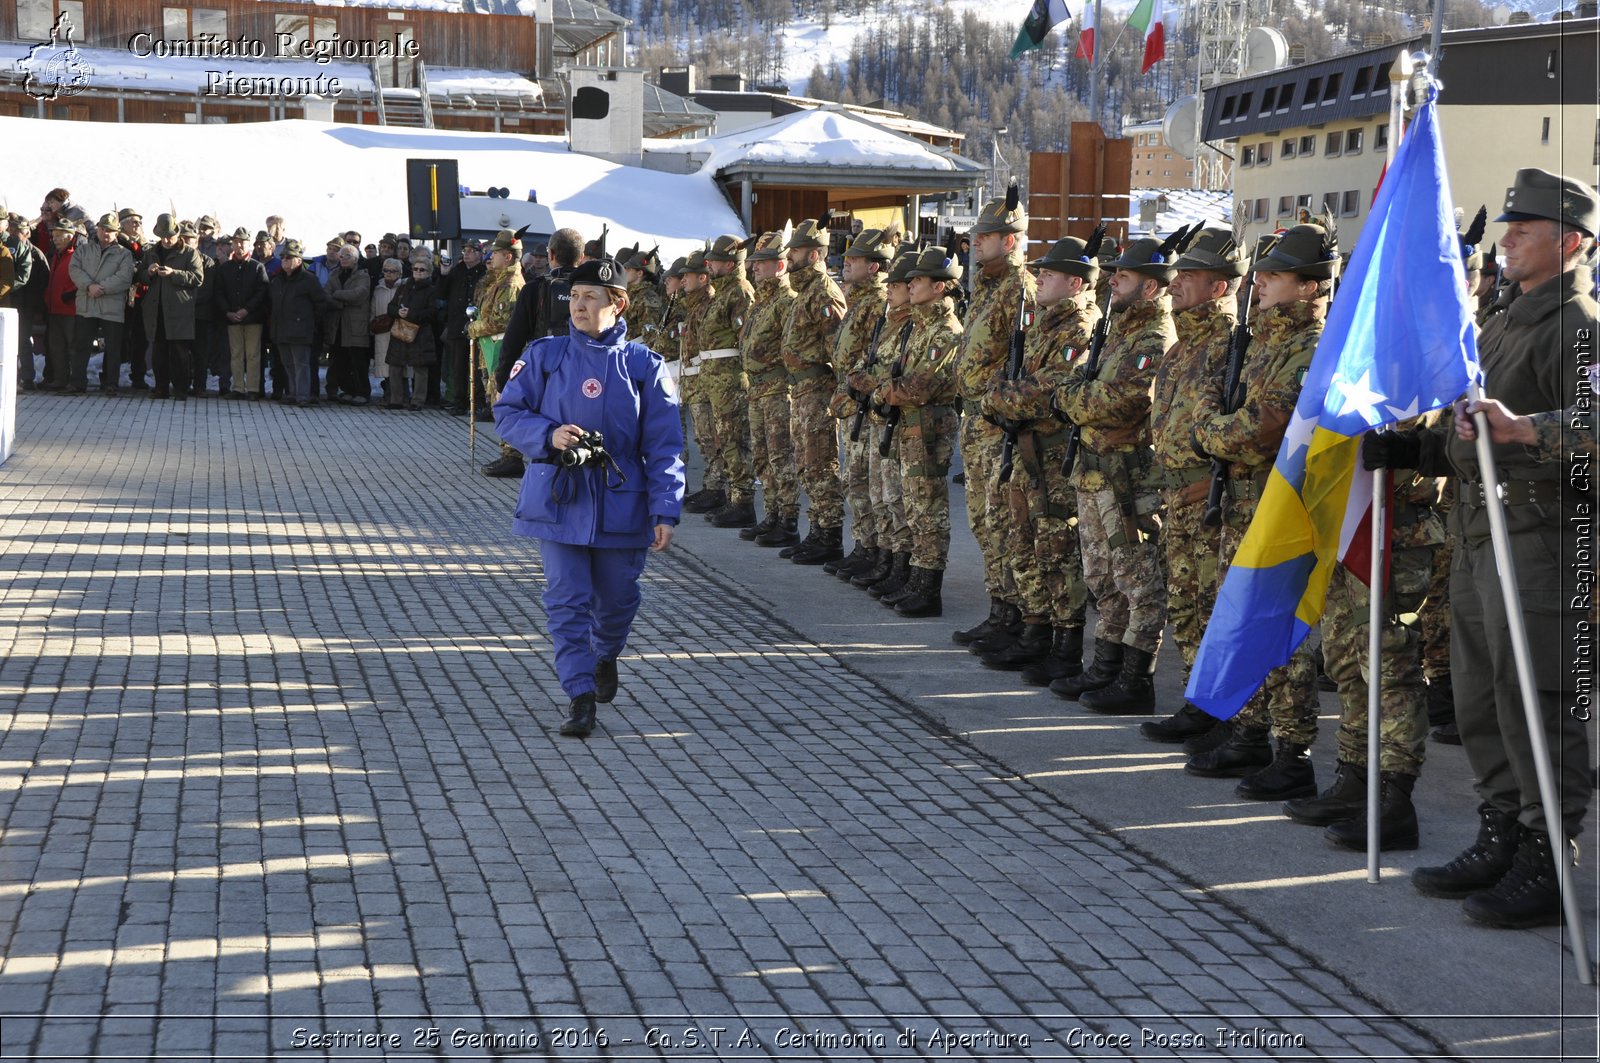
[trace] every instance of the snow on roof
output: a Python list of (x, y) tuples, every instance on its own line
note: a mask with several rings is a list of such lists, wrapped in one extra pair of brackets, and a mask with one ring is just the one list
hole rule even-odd
[[(404, 11), (434, 11), (470, 14), (522, 15), (531, 17), (535, 12), (535, 0), (278, 0), (278, 2), (300, 2), (325, 7), (371, 8)], [(553, 16), (556, 21), (600, 22), (627, 25), (629, 20), (589, 0), (553, 0)]]
[(704, 139), (651, 145), (651, 151), (684, 153), (703, 158), (700, 173), (711, 174), (740, 163), (755, 163), (841, 167), (887, 167), (951, 172), (960, 168), (950, 157), (930, 149), (926, 144), (834, 108), (801, 111), (732, 133)]
[(1153, 233), (1163, 237), (1180, 228), (1202, 220), (1211, 226), (1231, 226), (1233, 206), (1229, 191), (1213, 191), (1188, 188), (1171, 189), (1136, 189), (1129, 192), (1132, 211), (1128, 220), (1129, 234), (1150, 235), (1153, 231), (1142, 220), (1141, 204), (1144, 200), (1165, 197), (1168, 209), (1157, 213)]
[(269, 213), (285, 216), (289, 235), (317, 248), (333, 233), (355, 228), (371, 239), (386, 231), (404, 231), (408, 223), (405, 166), (406, 158), (458, 159), (460, 182), (472, 188), (505, 187), (522, 200), (532, 188), (561, 225), (574, 227), (587, 238), (597, 236), (603, 222), (611, 227), (609, 246), (658, 243), (667, 260), (700, 247), (706, 233), (744, 233), (739, 219), (709, 175), (676, 175), (626, 166), (567, 151), (564, 138), (352, 125), (299, 120), (212, 125), (134, 123), (44, 122), (30, 118), (0, 117), (0, 136), (5, 142), (38, 145), (45, 139), (73, 149), (21, 151), (8, 163), (3, 190), (15, 204), (31, 203), (51, 187), (66, 186), (91, 217), (129, 205), (144, 210), (148, 224), (171, 203), (183, 215), (214, 214), (227, 232), (241, 225), (254, 234)]

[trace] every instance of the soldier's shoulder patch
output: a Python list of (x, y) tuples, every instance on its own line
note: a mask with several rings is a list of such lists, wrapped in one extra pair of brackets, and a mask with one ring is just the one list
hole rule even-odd
[(1136, 369), (1141, 370), (1149, 368), (1154, 361), (1150, 355), (1140, 355), (1135, 364)]
[(1064, 360), (1069, 363), (1076, 361), (1079, 357), (1081, 353), (1080, 349), (1073, 347), (1067, 347), (1064, 351)]
[(514, 380), (521, 371), (525, 368), (526, 364), (524, 360), (519, 359), (512, 366), (509, 373), (508, 380)]
[(1308, 373), (1308, 367), (1303, 367), (1297, 371), (1297, 384), (1304, 386), (1303, 385)]

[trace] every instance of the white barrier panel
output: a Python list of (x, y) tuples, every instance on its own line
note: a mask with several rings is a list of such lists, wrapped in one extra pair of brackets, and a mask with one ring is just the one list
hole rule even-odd
[(16, 430), (16, 411), (18, 395), (19, 321), (18, 311), (11, 308), (0, 308), (0, 464), (4, 463), (12, 452)]

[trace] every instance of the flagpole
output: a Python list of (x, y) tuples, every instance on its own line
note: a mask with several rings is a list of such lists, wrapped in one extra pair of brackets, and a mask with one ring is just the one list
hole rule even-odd
[[(1473, 415), (1476, 432), (1476, 450), (1494, 552), (1539, 791), (1562, 900), (1563, 911), (1575, 964), (1581, 984), (1595, 984), (1567, 853), (1568, 847), (1559, 796), (1554, 780), (1545, 722), (1540, 710), (1514, 562), (1511, 555), (1502, 499), (1498, 492), (1499, 479), (1491, 445), (1487, 415), (1481, 411)], [(1472, 402), (1484, 399), (1482, 385), (1475, 380), (1467, 389)]]
[(1096, 124), (1101, 124), (1101, 88), (1100, 69), (1103, 49), (1101, 38), (1102, 15), (1101, 0), (1093, 0), (1095, 11), (1095, 21), (1093, 47), (1090, 60), (1091, 98), (1090, 104), (1091, 118)]

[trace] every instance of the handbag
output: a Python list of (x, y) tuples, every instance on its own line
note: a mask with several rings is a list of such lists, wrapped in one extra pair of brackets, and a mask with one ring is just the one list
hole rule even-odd
[(390, 329), (391, 336), (403, 343), (411, 343), (416, 339), (419, 332), (419, 326), (411, 321), (403, 319), (395, 319)]
[(369, 323), (369, 332), (374, 335), (390, 333), (395, 320), (386, 313), (372, 318)]

